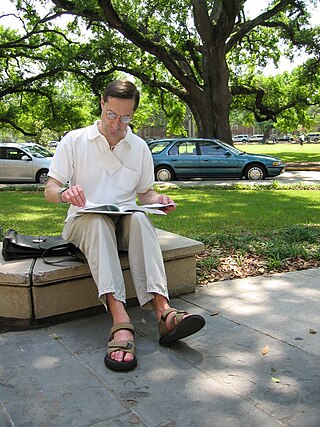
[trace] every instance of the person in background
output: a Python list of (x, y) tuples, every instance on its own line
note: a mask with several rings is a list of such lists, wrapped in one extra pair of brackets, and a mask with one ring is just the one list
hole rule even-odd
[(76, 216), (77, 210), (86, 206), (87, 201), (99, 204), (116, 204), (122, 206), (135, 204), (137, 198), (141, 204), (159, 203), (172, 205), (162, 209), (168, 214), (177, 208), (169, 196), (157, 193), (154, 189), (154, 170), (152, 156), (146, 143), (132, 132), (129, 125), (139, 104), (139, 92), (134, 84), (126, 80), (117, 80), (108, 84), (101, 99), (101, 118), (90, 126), (68, 132), (58, 145), (48, 174), (49, 178), (45, 190), (45, 197), (51, 203), (66, 203), (70, 205), (62, 234), (64, 238), (79, 247), (86, 257), (93, 278), (97, 286), (99, 297), (111, 315), (113, 323), (104, 361), (108, 368), (116, 371), (133, 369), (137, 363), (134, 339), (134, 327), (131, 322), (125, 306), (126, 300), (125, 286), (119, 256), (119, 250), (127, 250), (131, 273), (137, 296), (141, 307), (146, 308), (151, 307), (155, 312), (160, 336), (159, 341), (161, 345), (167, 345), (197, 332), (204, 326), (206, 320), (201, 316), (170, 308), (165, 270), (161, 250), (153, 224), (145, 212), (135, 212), (131, 215), (113, 217), (103, 214), (89, 214)]

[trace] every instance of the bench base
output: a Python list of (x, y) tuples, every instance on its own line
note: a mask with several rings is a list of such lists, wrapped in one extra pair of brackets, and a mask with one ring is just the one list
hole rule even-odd
[[(88, 265), (75, 262), (69, 262), (60, 266), (47, 265), (40, 259), (30, 259), (5, 262), (0, 254), (0, 322), (21, 327), (28, 327), (65, 318), (85, 316), (91, 312), (95, 313), (100, 310), (105, 310), (102, 304), (98, 299), (97, 289), (92, 277)], [(187, 293), (194, 292), (196, 283), (196, 261), (195, 257), (203, 248), (203, 243), (158, 229), (157, 233), (163, 255), (167, 277), (170, 297), (175, 297)], [(120, 256), (122, 269), (126, 286), (128, 304), (138, 304), (130, 272), (127, 254), (123, 252)]]

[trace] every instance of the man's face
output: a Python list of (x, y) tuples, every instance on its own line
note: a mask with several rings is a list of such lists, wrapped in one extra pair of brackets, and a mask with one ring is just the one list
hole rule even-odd
[[(126, 134), (127, 126), (128, 128), (129, 123), (123, 123), (121, 120), (125, 121), (127, 117), (133, 118), (134, 111), (134, 107), (135, 103), (134, 99), (109, 98), (107, 102), (101, 101), (101, 122), (99, 126), (100, 132), (108, 139), (109, 143), (116, 143), (123, 139)], [(115, 118), (111, 119), (107, 115), (112, 116), (111, 112)]]

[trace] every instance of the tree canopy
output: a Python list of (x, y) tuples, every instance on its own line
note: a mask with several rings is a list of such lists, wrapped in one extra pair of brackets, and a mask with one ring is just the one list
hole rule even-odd
[[(308, 7), (316, 1), (288, 0), (270, 1), (264, 10), (255, 17), (248, 17), (245, 11), (245, 0), (180, 0), (176, 1), (98, 0), (54, 0), (48, 1), (16, 0), (22, 29), (18, 32), (4, 27), (0, 28), (0, 65), (3, 77), (0, 87), (0, 98), (5, 101), (6, 109), (0, 112), (0, 120), (10, 119), (11, 99), (27, 100), (30, 105), (38, 104), (48, 112), (48, 122), (61, 114), (62, 126), (64, 113), (63, 104), (70, 113), (73, 108), (63, 97), (57, 103), (59, 84), (61, 88), (67, 75), (78, 90), (90, 89), (93, 94), (91, 101), (98, 97), (107, 82), (123, 72), (137, 78), (150, 96), (157, 95), (173, 118), (176, 113), (180, 118), (182, 103), (189, 107), (197, 124), (199, 136), (217, 137), (231, 143), (231, 133), (229, 119), (231, 107), (237, 108), (241, 105), (253, 114), (257, 121), (268, 121), (285, 120), (286, 111), (295, 111), (296, 121), (303, 120), (303, 111), (306, 106), (319, 104), (319, 27), (310, 27)], [(284, 75), (280, 78), (266, 78), (259, 72), (270, 59), (277, 65), (282, 54), (290, 57), (303, 48), (309, 55), (309, 60), (292, 75)], [(69, 16), (68, 26), (61, 25), (61, 17)], [(294, 115), (288, 112), (288, 118)]]

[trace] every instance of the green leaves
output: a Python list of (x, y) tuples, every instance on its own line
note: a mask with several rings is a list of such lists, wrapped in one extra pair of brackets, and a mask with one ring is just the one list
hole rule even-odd
[[(266, 128), (276, 122), (279, 128), (292, 129), (298, 125), (312, 126), (307, 109), (319, 101), (319, 66), (317, 59), (320, 43), (319, 27), (310, 28), (307, 9), (310, 2), (272, 1), (260, 15), (247, 18), (243, 12), (244, 0), (199, 2), (195, 0), (140, 1), (136, 0), (59, 0), (30, 2), (26, 0), (18, 0), (21, 31), (16, 32), (0, 27), (0, 67), (4, 76), (0, 84), (0, 96), (5, 102), (8, 95), (21, 99), (31, 92), (38, 94), (37, 102), (46, 104), (45, 112), (53, 119), (58, 117), (55, 87), (63, 85), (67, 75), (73, 74), (73, 84), (83, 84), (90, 99), (92, 91), (97, 97), (107, 82), (121, 74), (133, 76), (153, 97), (163, 109), (163, 115), (168, 121), (167, 128), (170, 133), (180, 134), (184, 132), (182, 116), (187, 106), (197, 124), (199, 136), (217, 137), (231, 143), (231, 135), (229, 121), (231, 93), (234, 99), (231, 106), (237, 117), (239, 110), (245, 110), (244, 121), (249, 124), (255, 121), (267, 123)], [(262, 77), (263, 68), (271, 61), (277, 65), (282, 55), (291, 58), (297, 49), (306, 48), (312, 58), (293, 75), (283, 75), (281, 79)], [(158, 112), (147, 117), (151, 122)], [(142, 126), (142, 121), (137, 116), (137, 123)], [(15, 122), (22, 124), (17, 115)], [(97, 113), (94, 107), (90, 114)], [(66, 14), (70, 19), (65, 21)]]

